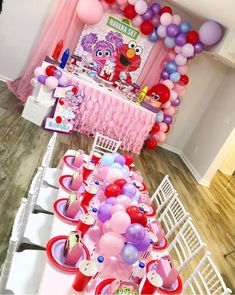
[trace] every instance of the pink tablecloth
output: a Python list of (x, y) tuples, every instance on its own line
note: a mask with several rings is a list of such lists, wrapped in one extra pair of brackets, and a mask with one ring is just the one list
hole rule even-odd
[(90, 84), (79, 80), (79, 88), (84, 91), (85, 96), (85, 100), (81, 106), (81, 114), (79, 119), (77, 128), (79, 132), (89, 135), (93, 134), (97, 131), (104, 135), (105, 135), (117, 140), (121, 140), (123, 149), (135, 153), (139, 154), (143, 146), (144, 142), (154, 123), (156, 115), (148, 110), (125, 99), (113, 89), (108, 90), (102, 87), (97, 83), (94, 82)]

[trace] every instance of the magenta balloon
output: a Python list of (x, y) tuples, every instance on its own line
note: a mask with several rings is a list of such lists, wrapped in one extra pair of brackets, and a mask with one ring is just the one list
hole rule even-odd
[(134, 224), (129, 225), (126, 231), (125, 236), (126, 240), (131, 243), (135, 245), (140, 244), (143, 239), (145, 238), (146, 234), (146, 232), (143, 226), (137, 223), (132, 223)]
[(184, 46), (182, 45), (186, 44), (186, 35), (182, 33), (180, 34), (177, 36), (176, 35), (175, 41), (176, 45), (180, 46)]
[(41, 76), (38, 76), (38, 82), (39, 82), (44, 85), (46, 80), (47, 76), (43, 75), (39, 75)]
[(196, 53), (200, 53), (204, 50), (204, 46), (202, 42), (199, 42), (194, 45), (195, 51)]
[(179, 30), (180, 30), (178, 25), (174, 24), (170, 24), (167, 28), (167, 34), (169, 37), (173, 37), (177, 36), (178, 32), (179, 34)]
[(143, 20), (150, 20), (154, 17), (154, 13), (153, 12), (149, 7), (146, 12), (142, 15)]
[(153, 12), (156, 16), (157, 15), (160, 14), (161, 8), (160, 4), (158, 3), (155, 3), (151, 4), (150, 8)]
[(170, 76), (168, 72), (164, 70), (161, 72), (161, 78), (165, 80), (168, 79), (169, 79)]
[(223, 33), (222, 26), (218, 23), (214, 21), (207, 21), (200, 27), (199, 32), (199, 38), (200, 40), (204, 45), (211, 46), (217, 43), (221, 38)]
[(62, 76), (62, 71), (58, 70), (56, 70), (54, 74), (54, 77), (58, 79), (60, 79)]
[(172, 124), (172, 117), (168, 115), (164, 115), (164, 117), (163, 122), (167, 124), (168, 125)]
[(175, 107), (179, 106), (180, 104), (180, 99), (178, 96), (175, 100), (171, 101), (171, 105)]

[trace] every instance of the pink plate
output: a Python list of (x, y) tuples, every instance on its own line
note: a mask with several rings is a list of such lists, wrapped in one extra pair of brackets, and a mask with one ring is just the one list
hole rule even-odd
[[(71, 189), (70, 188), (70, 184), (72, 180), (73, 176), (71, 175), (61, 175), (59, 179), (59, 183), (61, 187), (65, 192), (69, 193), (78, 192)], [(84, 192), (84, 185), (82, 185), (79, 190), (80, 193)]]
[(110, 278), (106, 279), (100, 282), (96, 288), (95, 293), (95, 295), (106, 295), (110, 294), (109, 289), (110, 284), (116, 279), (113, 278)]
[[(171, 289), (167, 289), (162, 287), (160, 288), (159, 289), (159, 293), (164, 294), (168, 294), (172, 295), (181, 294), (181, 293), (183, 289), (183, 284), (181, 279), (179, 275), (178, 276), (176, 281), (173, 285)], [(148, 272), (152, 270), (153, 270), (154, 265), (156, 264), (157, 260), (150, 260), (146, 267), (147, 271)]]
[(67, 223), (73, 224), (77, 224), (79, 222), (80, 216), (80, 215), (84, 213), (88, 213), (88, 211), (86, 207), (81, 205), (81, 207), (74, 219), (68, 217), (64, 214), (66, 202), (67, 202), (67, 198), (61, 198), (63, 199), (59, 199), (54, 202), (53, 206), (55, 214), (63, 221), (64, 221)]
[(66, 165), (67, 166), (72, 169), (75, 170), (79, 170), (80, 168), (81, 167), (77, 167), (73, 165), (73, 160), (74, 162), (75, 155), (67, 155), (63, 157), (63, 160)]
[(64, 263), (65, 259), (63, 255), (64, 246), (67, 238), (67, 236), (63, 235), (59, 236), (57, 236), (48, 241), (46, 248), (46, 251), (48, 258), (53, 265), (58, 268), (66, 272), (75, 273), (78, 271), (78, 266), (81, 260), (89, 260), (90, 258), (90, 254), (88, 249), (82, 242), (83, 251), (82, 255), (76, 265), (77, 266), (71, 266)]

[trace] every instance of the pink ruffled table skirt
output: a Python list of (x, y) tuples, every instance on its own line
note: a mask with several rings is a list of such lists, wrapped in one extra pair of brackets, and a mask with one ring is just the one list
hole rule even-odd
[(85, 99), (80, 109), (80, 114), (77, 123), (77, 130), (82, 133), (88, 135), (93, 134), (97, 131), (106, 136), (122, 141), (122, 149), (139, 154), (144, 144), (145, 139), (152, 128), (154, 124), (156, 115), (150, 111), (120, 97), (114, 92), (112, 92), (107, 89), (101, 87), (97, 84), (84, 82), (79, 81), (79, 87), (84, 93)]

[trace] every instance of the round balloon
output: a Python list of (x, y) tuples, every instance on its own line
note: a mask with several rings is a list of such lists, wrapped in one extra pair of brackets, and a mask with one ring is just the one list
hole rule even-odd
[(121, 170), (116, 168), (111, 168), (106, 177), (106, 180), (110, 182), (111, 183), (112, 183), (121, 178), (123, 178), (123, 174)]
[(154, 28), (153, 24), (151, 23), (153, 22), (147, 21), (143, 21), (143, 22), (140, 27), (141, 32), (145, 35), (149, 35), (153, 32)]
[(166, 65), (166, 71), (170, 74), (171, 74), (177, 71), (177, 65), (175, 61), (169, 61)]
[(137, 249), (134, 245), (126, 243), (121, 252), (121, 256), (124, 262), (130, 265), (134, 264), (138, 259), (139, 253)]
[(199, 32), (199, 38), (200, 40), (204, 45), (211, 46), (217, 43), (221, 38), (223, 34), (222, 26), (218, 23), (214, 21), (207, 21), (200, 27)]
[(124, 246), (125, 241), (123, 237), (119, 234), (114, 232), (107, 232), (101, 237), (99, 243), (100, 253), (105, 256), (107, 257), (116, 256), (120, 254)]
[(136, 245), (135, 245), (138, 251), (143, 252), (147, 250), (148, 250), (149, 247), (151, 243), (151, 241), (148, 235), (146, 234), (145, 238), (142, 240), (140, 244)]
[(135, 196), (136, 192), (136, 188), (133, 184), (127, 183), (122, 187), (122, 194), (123, 194), (130, 197), (131, 198)]
[(135, 10), (135, 6), (133, 5), (127, 5), (124, 9), (124, 11), (123, 12), (125, 17), (129, 19), (132, 19), (136, 17), (137, 15), (136, 11)]
[(129, 154), (125, 154), (124, 157), (126, 161), (126, 165), (130, 166), (132, 164), (134, 160), (133, 156)]
[(112, 205), (110, 204), (103, 204), (99, 207), (98, 212), (98, 219), (102, 222), (104, 222), (110, 219), (111, 217), (111, 213)]
[(113, 231), (117, 233), (124, 234), (131, 223), (131, 220), (129, 216), (125, 211), (120, 211), (119, 209), (119, 211), (114, 213), (111, 218), (110, 221), (110, 226)]
[[(84, 0), (79, 0), (78, 3), (76, 10), (77, 12), (78, 17), (83, 23), (88, 25), (92, 25), (96, 24), (101, 21), (102, 17), (103, 17), (104, 11), (103, 7), (100, 1), (94, 0), (88, 0), (90, 1)], [(89, 8), (93, 7), (92, 8), (92, 9)]]
[(123, 195), (121, 195), (117, 197), (116, 202), (116, 203), (121, 205), (125, 207), (127, 207), (131, 204), (132, 200), (131, 198), (130, 200), (130, 197)]
[(126, 240), (131, 243), (135, 245), (139, 244), (145, 238), (146, 232), (143, 226), (137, 223), (132, 223), (134, 224), (130, 224), (126, 230), (125, 235)]
[(116, 197), (121, 194), (121, 188), (116, 184), (111, 184), (107, 186), (104, 192), (105, 196), (108, 198), (112, 197)]

